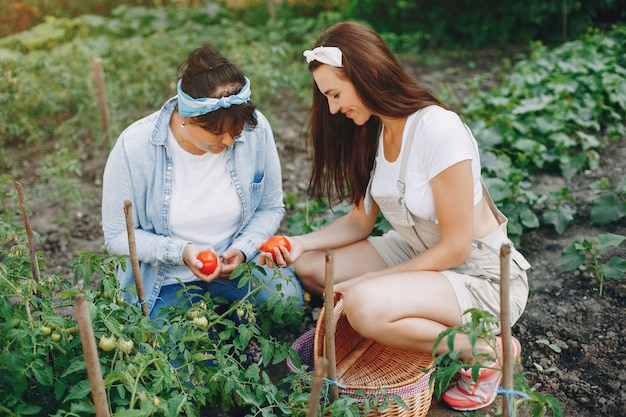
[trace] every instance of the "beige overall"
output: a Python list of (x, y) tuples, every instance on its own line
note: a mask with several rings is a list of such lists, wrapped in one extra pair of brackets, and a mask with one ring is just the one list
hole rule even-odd
[[(526, 270), (531, 266), (522, 255), (516, 250), (507, 235), (506, 229), (508, 220), (495, 205), (482, 179), (483, 199), (486, 199), (499, 224), (499, 228), (491, 234), (481, 239), (473, 238), (471, 255), (466, 262), (448, 270), (439, 271), (447, 278), (454, 290), (462, 313), (471, 308), (482, 309), (500, 317), (500, 251), (502, 244), (507, 243), (511, 246), (510, 285), (510, 298), (511, 324), (515, 323), (521, 315), (526, 305), (529, 290)], [(405, 185), (404, 180), (409, 151), (404, 151), (401, 163), (397, 197), (387, 197), (375, 199), (382, 213), (394, 229), (379, 237), (370, 237), (369, 240), (386, 263), (391, 266), (408, 260), (436, 244), (440, 239), (440, 229), (438, 225), (426, 219), (413, 215), (407, 208), (404, 202)], [(418, 117), (409, 128), (405, 149), (410, 150)], [(366, 210), (370, 211), (372, 198), (368, 189), (365, 202)], [(463, 322), (470, 321), (470, 316), (466, 314), (462, 317)], [(416, 302), (427, 294), (416, 294)]]

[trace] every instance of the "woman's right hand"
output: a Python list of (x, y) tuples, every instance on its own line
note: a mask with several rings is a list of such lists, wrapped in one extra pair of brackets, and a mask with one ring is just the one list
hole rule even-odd
[(261, 251), (258, 261), (259, 265), (266, 265), (271, 268), (275, 266), (283, 268), (290, 266), (297, 260), (302, 253), (302, 248), (298, 241), (293, 237), (289, 237), (285, 236), (285, 237), (289, 243), (290, 248), (288, 249), (284, 246), (276, 246), (272, 252), (264, 252), (263, 247), (267, 241), (259, 243), (256, 248)]
[(203, 263), (197, 257), (200, 249), (193, 244), (189, 243), (184, 247), (182, 255), (184, 263), (189, 267), (193, 274), (202, 280), (206, 282), (210, 282), (219, 277), (222, 267), (221, 259), (218, 256), (218, 264), (216, 269), (210, 274), (204, 274), (199, 270), (203, 267)]

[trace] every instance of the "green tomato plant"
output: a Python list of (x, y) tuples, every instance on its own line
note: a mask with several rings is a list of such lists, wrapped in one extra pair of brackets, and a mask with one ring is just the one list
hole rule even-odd
[[(71, 266), (75, 276), (74, 282), (56, 274), (46, 276), (44, 254), (38, 253), (40, 271), (44, 271), (38, 281), (32, 278), (25, 230), (0, 221), (0, 290), (5, 296), (0, 299), (0, 391), (3, 395), (0, 414), (11, 416), (90, 416), (95, 412), (77, 325), (72, 313), (73, 301), (77, 294), (85, 294), (98, 348), (101, 368), (111, 414), (116, 417), (137, 416), (198, 416), (218, 410), (226, 411), (241, 407), (262, 415), (286, 415), (290, 402), (297, 403), (297, 398), (290, 400), (291, 393), (279, 387), (270, 378), (266, 367), (276, 366), (286, 359), (291, 349), (271, 336), (270, 331), (281, 326), (295, 325), (301, 320), (303, 309), (283, 306), (274, 299), (258, 306), (253, 302), (255, 294), (264, 287), (252, 279), (252, 272), (261, 269), (257, 264), (242, 264), (239, 270), (242, 288), (249, 289), (244, 299), (230, 304), (207, 296), (196, 300), (190, 309), (170, 307), (163, 318), (162, 326), (143, 315), (139, 306), (126, 302), (114, 274), (124, 258), (84, 252), (78, 253)], [(251, 363), (246, 349), (253, 337), (261, 347), (261, 364)], [(275, 278), (283, 277), (279, 269), (274, 269)], [(237, 311), (243, 311), (241, 320)]]
[(614, 184), (610, 179), (603, 177), (592, 184), (591, 188), (599, 193), (598, 197), (593, 201), (591, 212), (591, 220), (595, 223), (602, 224), (606, 224), (618, 221), (626, 216), (626, 175), (621, 177), (620, 183)]
[(564, 248), (558, 263), (565, 271), (571, 271), (584, 266), (591, 277), (599, 282), (599, 295), (602, 296), (604, 291), (604, 284), (607, 278), (612, 279), (623, 279), (626, 275), (626, 259), (619, 256), (611, 256), (607, 261), (605, 256), (612, 249), (622, 244), (626, 237), (610, 233), (604, 233), (596, 236), (592, 239), (575, 240), (572, 244)]
[[(473, 351), (476, 341), (480, 338), (488, 342), (495, 352), (498, 352), (494, 331), (499, 325), (499, 318), (486, 311), (472, 308), (463, 313), (469, 314), (471, 318), (468, 322), (449, 328), (441, 333), (436, 340), (432, 353), (436, 358), (432, 367), (433, 371), (430, 382), (433, 387), (434, 395), (439, 398), (449, 386), (455, 376), (463, 369), (471, 370), (472, 378), (477, 378), (479, 371), (485, 366), (480, 363), (495, 363), (501, 370), (503, 366), (503, 358), (498, 354), (494, 357), (487, 354), (478, 355), (479, 360), (471, 359), (461, 359), (461, 351), (454, 349), (454, 339), (458, 334), (468, 335)], [(511, 399), (513, 406), (513, 416), (519, 411), (526, 415), (537, 417), (544, 417), (549, 411), (553, 417), (563, 417), (563, 406), (554, 396), (537, 392), (525, 382), (525, 375), (521, 370), (521, 364), (517, 362), (513, 382), (513, 390), (515, 394)], [(436, 353), (441, 343), (446, 343), (449, 352), (441, 354)]]

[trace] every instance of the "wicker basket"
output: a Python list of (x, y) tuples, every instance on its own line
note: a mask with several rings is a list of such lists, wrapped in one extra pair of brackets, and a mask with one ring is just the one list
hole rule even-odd
[[(419, 352), (402, 350), (385, 346), (359, 335), (350, 325), (343, 311), (343, 300), (339, 299), (333, 309), (334, 313), (336, 372), (340, 395), (349, 395), (357, 399), (379, 399), (394, 394), (400, 396), (409, 408), (405, 409), (394, 401), (390, 401), (388, 408), (379, 413), (372, 411), (368, 416), (397, 417), (422, 417), (427, 415), (432, 399), (432, 392), (429, 382), (430, 371), (423, 372), (431, 367), (435, 360), (431, 354)], [(313, 358), (324, 356), (324, 309), (322, 308), (316, 324), (312, 353)], [(307, 345), (306, 341), (299, 340), (300, 344)], [(386, 393), (381, 392), (386, 388)], [(360, 395), (364, 392), (365, 396)]]

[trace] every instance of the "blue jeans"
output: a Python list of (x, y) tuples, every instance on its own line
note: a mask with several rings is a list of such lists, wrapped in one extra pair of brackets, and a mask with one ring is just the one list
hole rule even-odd
[[(254, 271), (255, 279), (238, 289), (239, 278), (227, 280), (218, 278), (209, 283), (199, 280), (187, 284), (200, 289), (186, 289), (179, 299), (178, 294), (184, 287), (180, 284), (173, 284), (162, 287), (153, 309), (150, 314), (151, 319), (157, 320), (162, 309), (175, 304), (184, 309), (199, 301), (208, 293), (213, 297), (221, 297), (231, 303), (241, 299), (248, 293), (248, 285), (252, 285), (252, 282), (256, 280), (258, 284), (263, 286), (250, 301), (259, 305), (269, 299), (271, 295), (276, 294), (282, 303), (302, 306), (304, 302), (303, 297), (303, 290), (291, 267), (279, 269), (283, 276), (276, 276), (273, 269), (263, 266), (267, 275)], [(256, 262), (258, 255), (251, 262)]]

